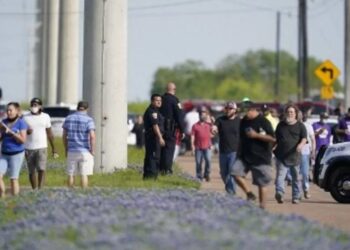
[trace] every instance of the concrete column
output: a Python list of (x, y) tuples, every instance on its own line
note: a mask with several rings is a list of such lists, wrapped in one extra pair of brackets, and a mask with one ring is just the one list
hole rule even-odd
[(61, 0), (60, 3), (59, 49), (58, 81), (58, 101), (71, 104), (76, 104), (78, 101), (78, 91), (79, 61), (79, 4), (80, 0)]
[(96, 135), (97, 141), (95, 163), (95, 171), (100, 172), (110, 172), (117, 168), (127, 168), (127, 86), (126, 80), (127, 70), (127, 0), (88, 0), (85, 2), (84, 41), (83, 87), (83, 96), (90, 104), (90, 113), (94, 117), (96, 124)]
[(41, 68), (40, 89), (39, 93), (40, 93), (37, 97), (43, 98), (45, 102), (46, 100), (46, 92), (47, 84), (46, 86), (47, 80), (47, 51), (47, 45), (48, 25), (48, 5), (49, 1), (45, 1), (41, 0), (42, 10), (42, 34), (41, 59), (40, 64)]
[(31, 54), (29, 58), (29, 64), (27, 90), (27, 99), (29, 100), (36, 96), (40, 97), (42, 89), (41, 87), (42, 79), (42, 66), (43, 54), (42, 56), (43, 51), (42, 47), (43, 47), (44, 30), (43, 23), (43, 16), (45, 16), (44, 0), (37, 0), (36, 3), (37, 12), (35, 20), (35, 24), (32, 31), (30, 35), (34, 35), (35, 37), (30, 45), (30, 52)]
[(43, 99), (45, 99), (47, 105), (53, 105), (57, 104), (57, 85), (58, 57), (59, 21), (59, 0), (50, 0), (46, 1), (47, 7), (47, 28), (46, 45), (47, 43), (46, 50), (46, 73), (45, 82), (44, 87), (45, 85), (45, 90)]

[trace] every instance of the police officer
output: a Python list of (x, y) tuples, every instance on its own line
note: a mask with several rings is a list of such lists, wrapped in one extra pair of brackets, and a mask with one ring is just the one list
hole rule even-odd
[(172, 169), (173, 157), (175, 148), (176, 140), (175, 133), (175, 129), (178, 128), (183, 135), (184, 129), (184, 122), (182, 109), (178, 99), (175, 95), (176, 89), (176, 85), (172, 82), (168, 82), (166, 92), (163, 96), (163, 103), (160, 109), (160, 111), (164, 118), (164, 132), (165, 146), (161, 150), (160, 170), (162, 174), (172, 174)]
[(157, 94), (153, 94), (151, 97), (151, 104), (146, 110), (143, 117), (144, 121), (145, 135), (145, 149), (144, 170), (143, 179), (157, 178), (159, 166), (161, 146), (162, 147), (166, 144), (162, 136), (163, 130), (164, 119), (159, 110), (162, 104), (162, 99), (161, 95)]

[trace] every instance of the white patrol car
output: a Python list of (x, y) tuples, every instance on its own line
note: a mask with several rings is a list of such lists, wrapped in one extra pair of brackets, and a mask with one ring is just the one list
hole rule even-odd
[(328, 146), (324, 146), (320, 149), (315, 162), (314, 170), (313, 175), (314, 173), (314, 183), (321, 187), (326, 191), (331, 193), (332, 197), (339, 203), (350, 203), (350, 142), (345, 142)]

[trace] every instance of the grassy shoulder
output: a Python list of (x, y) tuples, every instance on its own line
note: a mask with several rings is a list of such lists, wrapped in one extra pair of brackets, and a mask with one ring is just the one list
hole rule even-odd
[[(174, 174), (170, 176), (159, 176), (157, 180), (152, 180), (142, 181), (142, 168), (139, 167), (143, 165), (144, 151), (130, 146), (128, 149), (128, 164), (135, 167), (118, 170), (112, 173), (96, 173), (89, 177), (89, 186), (94, 187), (100, 187), (131, 188), (160, 188), (164, 189), (179, 188), (193, 188), (197, 189), (201, 186), (198, 182), (186, 177), (176, 165), (174, 167)], [(58, 159), (54, 159), (50, 156), (48, 160), (48, 168), (46, 172), (45, 187), (61, 187), (66, 186), (67, 177), (65, 170), (66, 165), (65, 160), (64, 153), (61, 141), (57, 140), (55, 143), (58, 152), (60, 156)], [(22, 169), (20, 177), (20, 186), (30, 186), (26, 169)], [(77, 179), (77, 185), (80, 182), (79, 177)]]

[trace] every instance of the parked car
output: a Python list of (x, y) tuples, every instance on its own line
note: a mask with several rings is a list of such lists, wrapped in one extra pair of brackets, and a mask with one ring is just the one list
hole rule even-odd
[(76, 107), (70, 106), (48, 106), (43, 108), (43, 112), (47, 113), (51, 118), (51, 126), (54, 137), (58, 137), (62, 136), (63, 130), (62, 126), (66, 117), (70, 114), (74, 112), (76, 109)]
[(317, 156), (313, 172), (313, 179), (314, 183), (326, 191), (331, 193), (332, 197), (339, 203), (350, 203), (350, 142), (340, 143), (321, 147)]

